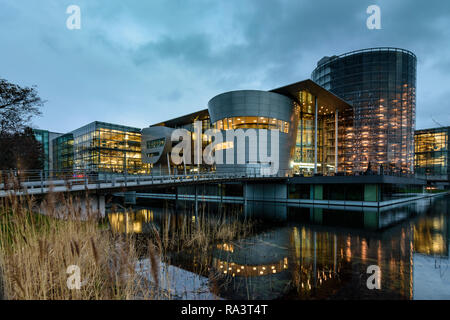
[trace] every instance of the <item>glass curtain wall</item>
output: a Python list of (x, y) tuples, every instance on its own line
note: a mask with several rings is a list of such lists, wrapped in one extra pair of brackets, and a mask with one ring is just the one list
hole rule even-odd
[(107, 172), (137, 174), (141, 174), (148, 173), (150, 166), (141, 162), (141, 129), (99, 122), (95, 122), (73, 131), (73, 168), (76, 170), (84, 170), (98, 172)]
[[(294, 173), (301, 174), (309, 176), (314, 174), (315, 151), (315, 134), (314, 130), (315, 126), (315, 96), (305, 90), (298, 93), (299, 109), (299, 118), (297, 132), (295, 149), (293, 159), (293, 165)], [(329, 174), (335, 171), (335, 117), (334, 108), (319, 103), (318, 107), (317, 151), (317, 172), (323, 174)]]
[(73, 170), (73, 160), (74, 156), (73, 147), (74, 141), (73, 134), (70, 133), (56, 138), (52, 141), (53, 145), (53, 170), (58, 171), (62, 171)]
[(353, 105), (353, 114), (349, 120), (353, 122), (346, 134), (351, 141), (346, 147), (345, 161), (348, 173), (366, 171), (370, 163), (373, 168), (383, 166), (384, 171), (412, 173), (414, 168), (414, 148), (416, 67), (417, 61), (415, 55), (407, 50), (392, 48), (376, 48), (357, 51), (339, 56), (322, 59), (312, 75), (314, 81), (339, 96)]
[(417, 175), (430, 176), (439, 176), (450, 175), (449, 159), (450, 145), (449, 137), (450, 133), (450, 127), (447, 128), (416, 131), (415, 138), (415, 171)]
[(49, 148), (49, 131), (43, 130), (34, 129), (33, 131), (36, 139), (42, 146), (42, 169), (47, 172), (49, 171), (49, 161), (50, 157)]
[[(201, 121), (202, 129), (202, 151), (208, 145), (212, 142), (212, 138), (204, 134), (208, 130), (212, 128), (217, 128), (217, 123), (214, 125), (212, 125), (209, 115), (205, 114), (200, 114), (173, 125), (173, 129), (184, 129), (189, 131), (194, 134), (192, 136), (192, 141), (191, 150), (194, 150), (194, 142), (197, 138), (194, 132), (194, 123), (197, 121)], [(191, 154), (191, 164), (186, 166), (187, 172), (195, 171), (195, 172), (199, 170), (204, 172), (209, 171), (215, 171), (215, 166), (210, 167), (204, 164), (200, 165), (194, 164), (194, 151)], [(176, 174), (184, 172), (185, 166), (182, 164), (178, 165), (173, 165), (173, 169)], [(179, 142), (173, 142), (173, 146)], [(160, 170), (159, 166), (156, 170)], [(163, 162), (166, 160), (164, 158)]]
[(285, 133), (289, 133), (289, 122), (284, 121), (274, 118), (251, 116), (245, 116), (241, 117), (237, 117), (227, 118), (218, 121), (214, 124), (214, 128), (221, 130), (227, 130), (234, 129), (232, 130), (243, 129), (250, 129), (248, 128), (259, 129), (275, 130), (277, 129)]

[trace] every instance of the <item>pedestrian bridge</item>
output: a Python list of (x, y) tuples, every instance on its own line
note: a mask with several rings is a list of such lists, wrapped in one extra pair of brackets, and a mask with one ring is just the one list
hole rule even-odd
[(44, 195), (52, 192), (56, 193), (67, 192), (94, 191), (104, 191), (104, 193), (116, 192), (125, 189), (130, 190), (155, 186), (166, 187), (185, 184), (214, 183), (237, 181), (261, 181), (285, 179), (289, 177), (289, 172), (280, 172), (275, 175), (263, 175), (259, 172), (232, 172), (222, 173), (210, 172), (185, 174), (181, 175), (175, 174), (145, 175), (109, 174), (104, 174), (80, 172), (63, 172), (65, 171), (53, 172), (47, 176), (42, 172), (38, 173), (34, 171), (14, 172), (5, 173), (1, 175), (0, 192), (0, 198), (11, 196), (32, 195)]

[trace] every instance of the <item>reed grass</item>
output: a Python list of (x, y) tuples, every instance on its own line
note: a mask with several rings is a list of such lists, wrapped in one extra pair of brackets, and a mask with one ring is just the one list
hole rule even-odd
[[(134, 241), (130, 236), (116, 235), (99, 228), (97, 217), (91, 215), (81, 218), (79, 208), (71, 198), (64, 200), (64, 205), (58, 207), (67, 214), (66, 219), (61, 220), (61, 211), (55, 210), (52, 214), (51, 200), (47, 199), (50, 214), (45, 216), (31, 213), (37, 205), (31, 197), (9, 197), (0, 203), (0, 275), (0, 296), (6, 299), (32, 300), (41, 299), (63, 300), (70, 299), (94, 299), (98, 300), (148, 298), (154, 297), (154, 291), (149, 289), (148, 277), (137, 272), (136, 267), (138, 256)], [(79, 266), (81, 275), (81, 289), (69, 289), (67, 282), (70, 275), (66, 271), (70, 265)]]
[(224, 211), (219, 215), (216, 213), (207, 212), (207, 206), (203, 202), (199, 211), (191, 210), (189, 214), (184, 214), (178, 217), (177, 226), (176, 228), (169, 214), (165, 214), (161, 224), (163, 237), (161, 246), (167, 251), (192, 249), (197, 251), (202, 251), (207, 252), (218, 243), (226, 241), (227, 242), (235, 241), (246, 237), (252, 233), (254, 225), (253, 221), (247, 219), (241, 220), (241, 212), (234, 210)]

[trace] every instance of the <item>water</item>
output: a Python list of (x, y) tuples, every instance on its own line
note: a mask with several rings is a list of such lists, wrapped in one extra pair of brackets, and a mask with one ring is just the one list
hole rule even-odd
[[(450, 299), (450, 248), (450, 196), (415, 202), (379, 211), (347, 208), (343, 210), (313, 207), (290, 207), (272, 204), (227, 205), (226, 212), (238, 212), (241, 217), (251, 217), (255, 222), (253, 233), (240, 240), (216, 243), (206, 254), (193, 251), (172, 253), (169, 263), (190, 275), (196, 274), (215, 295), (224, 299), (424, 299)], [(117, 232), (139, 233), (145, 235), (153, 225), (163, 232), (163, 220), (171, 216), (171, 228), (179, 228), (181, 223), (186, 223), (186, 215), (189, 222), (195, 223), (197, 217), (192, 212), (193, 203), (185, 202), (174, 207), (173, 203), (161, 202), (134, 208), (134, 215), (115, 212), (109, 215), (112, 229)], [(373, 264), (380, 268), (379, 277), (381, 288), (372, 290), (367, 287), (368, 269)], [(206, 205), (205, 211), (220, 212), (218, 205)], [(217, 279), (208, 281), (208, 275), (212, 272), (222, 275)]]

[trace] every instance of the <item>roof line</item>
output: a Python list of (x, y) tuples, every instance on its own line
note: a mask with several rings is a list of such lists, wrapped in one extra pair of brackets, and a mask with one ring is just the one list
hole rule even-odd
[(360, 53), (368, 52), (381, 51), (386, 51), (401, 52), (406, 53), (411, 55), (416, 59), (418, 58), (417, 57), (412, 51), (405, 49), (394, 47), (372, 47), (374, 48), (369, 48), (356, 50), (344, 53), (340, 55), (334, 55), (330, 57), (327, 58), (331, 58), (330, 59), (316, 67), (320, 67), (338, 59)]

